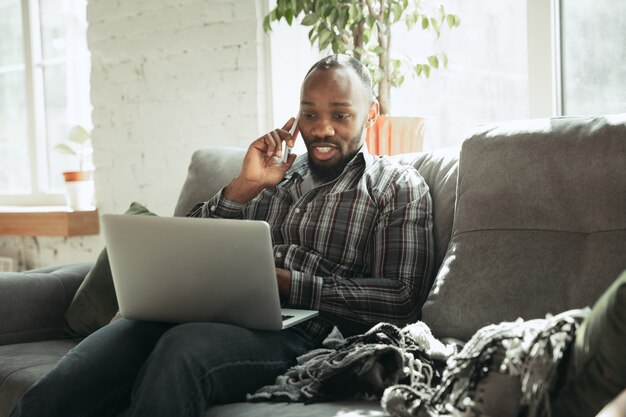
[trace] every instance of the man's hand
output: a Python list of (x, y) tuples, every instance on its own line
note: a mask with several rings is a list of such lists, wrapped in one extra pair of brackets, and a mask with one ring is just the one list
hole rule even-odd
[(250, 145), (244, 159), (241, 172), (224, 190), (224, 197), (229, 200), (241, 203), (247, 203), (262, 191), (277, 184), (283, 179), (286, 172), (291, 166), (296, 158), (296, 154), (290, 154), (286, 163), (281, 163), (280, 159), (285, 148), (284, 141), (289, 147), (293, 147), (298, 133), (298, 127), (294, 132), (293, 137), (289, 132), (295, 122), (295, 118), (291, 118), (282, 128), (278, 128), (259, 138)]
[(291, 288), (291, 272), (288, 270), (280, 268), (276, 268), (276, 272), (278, 284), (279, 292), (280, 295), (285, 298), (289, 297), (290, 292)]

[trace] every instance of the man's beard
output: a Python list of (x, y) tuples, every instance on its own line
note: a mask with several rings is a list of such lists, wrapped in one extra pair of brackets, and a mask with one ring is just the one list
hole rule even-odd
[(339, 160), (336, 164), (329, 166), (320, 166), (316, 165), (314, 160), (311, 158), (310, 154), (307, 154), (310, 173), (316, 183), (325, 183), (330, 182), (337, 178), (343, 171), (354, 155), (350, 155), (346, 156)]
[[(316, 183), (326, 183), (335, 180), (343, 171), (347, 165), (354, 157), (358, 152), (359, 146), (353, 153), (343, 156), (338, 162), (333, 165), (327, 165), (321, 166), (317, 165), (309, 153), (307, 154), (310, 173)], [(364, 129), (362, 127), (357, 136), (351, 140), (351, 143), (359, 143)], [(320, 142), (333, 143), (333, 141), (326, 139), (322, 139), (318, 140), (315, 140), (310, 144), (313, 145)]]

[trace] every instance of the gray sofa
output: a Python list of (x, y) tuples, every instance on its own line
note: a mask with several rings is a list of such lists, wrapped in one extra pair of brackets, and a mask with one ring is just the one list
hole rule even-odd
[[(415, 165), (429, 186), (433, 199), (436, 267), (431, 278), (432, 290), (422, 312), (422, 320), (430, 326), (435, 336), (468, 340), (476, 330), (488, 324), (514, 320), (519, 317), (530, 319), (592, 304), (626, 266), (626, 115), (590, 118), (562, 118), (501, 123), (481, 126), (464, 142), (462, 148), (395, 156), (400, 162)], [(22, 273), (0, 273), (0, 416), (5, 416), (26, 389), (54, 366), (55, 362), (79, 341), (65, 337), (63, 314), (91, 264), (77, 264)], [(238, 172), (245, 150), (228, 148), (198, 150), (194, 155), (174, 215), (183, 215), (196, 201), (205, 201)], [(211, 407), (206, 416), (385, 416), (377, 402), (343, 401), (311, 405), (276, 403), (244, 403)]]

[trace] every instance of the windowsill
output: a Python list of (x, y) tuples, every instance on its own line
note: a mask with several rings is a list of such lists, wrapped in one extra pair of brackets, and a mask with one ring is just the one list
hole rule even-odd
[(94, 235), (99, 234), (99, 218), (97, 209), (82, 211), (74, 211), (66, 206), (0, 206), (0, 235), (9, 236), (62, 236), (67, 237), (71, 236)]

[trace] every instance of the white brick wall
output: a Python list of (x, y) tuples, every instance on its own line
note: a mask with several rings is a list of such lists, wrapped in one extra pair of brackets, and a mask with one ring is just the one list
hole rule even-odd
[(264, 85), (259, 85), (257, 74), (265, 64), (257, 51), (263, 40), (259, 33), (260, 5), (248, 0), (226, 0), (132, 1), (90, 0), (88, 8), (89, 31), (88, 36), (92, 59), (92, 93), (94, 132), (94, 161), (96, 168), (96, 197), (102, 212), (122, 212), (134, 199), (144, 203), (159, 214), (168, 215), (172, 213), (181, 186), (185, 177), (190, 155), (197, 148), (220, 145), (245, 146), (259, 134), (260, 127), (264, 127), (265, 109), (260, 109), (258, 104), (264, 102)]
[[(265, 38), (259, 27), (265, 8), (262, 0), (89, 0), (87, 14), (89, 23), (88, 42), (92, 57), (91, 87), (96, 198), (101, 213), (119, 213), (124, 211), (132, 201), (139, 201), (160, 215), (172, 215), (191, 155), (195, 149), (220, 145), (245, 146), (268, 127), (269, 116), (265, 86)], [(100, 237), (61, 239), (56, 238), (0, 239), (0, 250), (23, 258), (28, 268), (75, 261), (92, 260), (103, 245)]]

